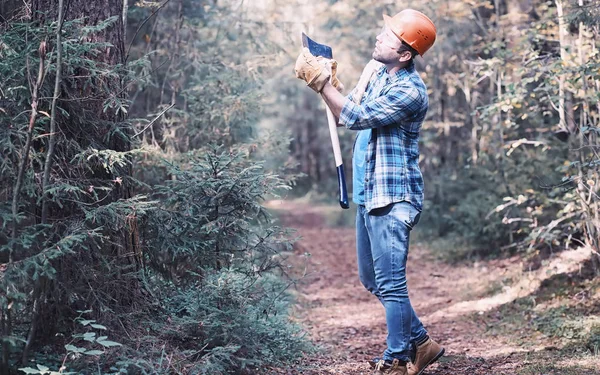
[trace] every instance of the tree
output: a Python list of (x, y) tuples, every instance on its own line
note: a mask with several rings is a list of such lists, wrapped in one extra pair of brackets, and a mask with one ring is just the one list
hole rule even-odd
[[(28, 100), (26, 90), (17, 89), (7, 98), (14, 110), (28, 103), (34, 109), (28, 121), (30, 130), (21, 131), (21, 122), (14, 129), (9, 127), (5, 143), (26, 136), (29, 141), (21, 154), (17, 148), (7, 156), (17, 161), (19, 180), (13, 191), (12, 233), (7, 244), (9, 259), (1, 281), (11, 286), (2, 297), (2, 332), (7, 345), (3, 345), (3, 370), (8, 367), (9, 348), (17, 342), (7, 339), (13, 337), (11, 312), (27, 306), (31, 318), (22, 361), (27, 361), (28, 350), (40, 332), (48, 336), (60, 322), (59, 317), (70, 319), (78, 308), (73, 298), (96, 305), (102, 302), (89, 293), (87, 285), (95, 284), (118, 306), (127, 305), (134, 296), (124, 291), (136, 288), (114, 288), (115, 284), (136, 284), (135, 278), (124, 276), (122, 271), (137, 264), (134, 238), (135, 202), (131, 200), (131, 125), (125, 120), (126, 108), (124, 84), (127, 78), (124, 61), (123, 1), (108, 1), (95, 2), (69, 1), (65, 7), (62, 1), (33, 1), (25, 8), (32, 23), (7, 25), (6, 52), (15, 51), (11, 58), (22, 59), (23, 69), (15, 70), (4, 83), (8, 88), (20, 81), (37, 82), (32, 89), (33, 96)], [(40, 61), (40, 67), (37, 76), (28, 68), (31, 61)], [(105, 273), (107, 285), (98, 284), (97, 275)], [(10, 113), (4, 110), (3, 122), (10, 121)], [(12, 174), (12, 170), (4, 170), (3, 180)], [(37, 54), (30, 45), (40, 45)], [(83, 258), (88, 258), (83, 267), (79, 264)], [(25, 119), (22, 115), (16, 115), (15, 120)], [(11, 70), (10, 61), (3, 67)], [(29, 299), (29, 287), (33, 292)]]

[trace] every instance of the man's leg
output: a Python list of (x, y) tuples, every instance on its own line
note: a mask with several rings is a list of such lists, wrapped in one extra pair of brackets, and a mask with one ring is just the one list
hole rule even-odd
[(364, 205), (358, 205), (356, 219), (356, 237), (357, 259), (359, 278), (364, 287), (371, 293), (375, 295), (383, 303), (378, 292), (375, 280), (375, 275), (373, 265), (373, 259), (371, 251), (371, 245), (365, 222), (366, 210)]
[[(411, 342), (417, 345), (421, 344), (423, 342), (428, 338), (428, 334), (422, 323), (411, 305), (412, 315), (411, 338)], [(420, 219), (420, 213), (415, 215), (413, 220), (412, 227), (416, 226)], [(410, 232), (406, 235), (408, 236), (407, 241), (410, 239)], [(413, 208), (415, 211), (417, 210)]]
[(417, 345), (421, 343), (427, 339), (428, 334), (422, 323), (414, 311), (411, 304), (412, 317), (411, 322), (411, 342)]
[(415, 315), (409, 300), (406, 279), (406, 266), (410, 231), (418, 220), (419, 213), (409, 202), (400, 202), (380, 209), (372, 210), (365, 218), (365, 226), (369, 234), (374, 270), (376, 286), (386, 312), (386, 320), (388, 331), (387, 348), (384, 354), (384, 359), (391, 360), (395, 358), (404, 361), (410, 361), (410, 343), (413, 330), (416, 335), (422, 334), (422, 324), (415, 323), (414, 328), (412, 320)]
[[(366, 208), (362, 205), (357, 206), (356, 225), (356, 236), (357, 258), (359, 277), (362, 284), (367, 290), (378, 298), (382, 304), (384, 302), (379, 293), (376, 285), (371, 248), (371, 244), (365, 223)], [(411, 306), (412, 317), (411, 338), (411, 342), (417, 344), (425, 340), (427, 336), (427, 332)], [(413, 226), (417, 223), (419, 218), (417, 216)]]

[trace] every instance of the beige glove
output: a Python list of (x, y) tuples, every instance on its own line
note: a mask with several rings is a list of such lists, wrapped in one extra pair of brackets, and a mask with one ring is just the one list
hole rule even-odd
[(342, 90), (343, 92), (344, 86), (341, 82), (337, 77), (337, 61), (332, 59), (331, 60), (323, 58), (324, 57), (317, 57), (318, 61), (323, 63), (327, 67), (328, 67), (331, 73), (331, 83), (341, 94)]
[(298, 57), (295, 68), (296, 77), (307, 82), (307, 85), (317, 93), (321, 92), (327, 81), (331, 80), (332, 85), (339, 91), (342, 92), (344, 85), (336, 78), (337, 65), (337, 61), (328, 59), (321, 57), (314, 57), (307, 48), (303, 48), (303, 50)]
[(309, 87), (318, 93), (322, 91), (323, 87), (330, 78), (331, 74), (317, 58), (311, 54), (308, 48), (304, 48), (296, 60), (295, 69), (296, 77), (305, 81)]

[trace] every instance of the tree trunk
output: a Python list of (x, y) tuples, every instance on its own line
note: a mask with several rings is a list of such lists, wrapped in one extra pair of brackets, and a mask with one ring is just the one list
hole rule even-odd
[[(98, 78), (97, 85), (86, 84), (85, 78), (73, 78), (65, 77), (62, 87), (61, 97), (64, 102), (58, 101), (61, 107), (67, 109), (70, 114), (69, 118), (61, 118), (58, 123), (59, 131), (67, 137), (79, 142), (82, 147), (86, 147), (92, 141), (107, 149), (118, 151), (127, 151), (131, 149), (130, 140), (115, 136), (107, 137), (109, 127), (115, 123), (123, 120), (122, 112), (116, 113), (114, 109), (104, 110), (103, 105), (110, 96), (122, 92), (123, 84), (120, 79), (107, 80)], [(113, 46), (106, 48), (94, 57), (94, 60), (113, 66), (124, 63), (125, 52), (124, 41), (125, 34), (122, 15), (123, 9), (123, 0), (96, 0), (91, 2), (84, 0), (70, 0), (64, 14), (65, 22), (76, 19), (85, 19), (85, 26), (96, 25), (112, 17), (116, 17), (114, 23), (102, 31), (89, 35), (83, 43), (107, 42)], [(41, 23), (55, 21), (58, 15), (58, 0), (31, 0), (32, 17)], [(116, 184), (112, 197), (112, 201), (132, 196), (129, 189), (122, 184)], [(106, 124), (106, 128), (92, 134), (89, 127), (85, 126), (90, 117)], [(114, 178), (103, 171), (94, 171), (95, 178), (104, 173), (104, 178)], [(124, 131), (128, 136), (132, 135), (131, 130), (128, 126)], [(126, 175), (131, 175), (130, 171), (125, 171), (122, 177)], [(91, 73), (81, 70), (82, 76)]]
[[(93, 149), (125, 152), (131, 149), (130, 138), (133, 133), (129, 125), (124, 124), (124, 112), (111, 108), (105, 109), (106, 100), (117, 97), (123, 99), (123, 78), (100, 77), (80, 66), (75, 74), (67, 75), (60, 81), (57, 105), (65, 111), (56, 111), (56, 157), (48, 159), (48, 185), (64, 180), (95, 181), (98, 186), (108, 186), (112, 189), (104, 199), (90, 202), (87, 206), (100, 206), (131, 197), (131, 189), (127, 181), (132, 172), (130, 162), (113, 174), (100, 165), (87, 168), (75, 167), (69, 164), (74, 143), (82, 150)], [(86, 26), (94, 26), (113, 18), (113, 22), (107, 28), (95, 33), (88, 34), (82, 43), (109, 43), (108, 47), (101, 47), (97, 54), (87, 57), (107, 66), (123, 65), (125, 56), (123, 15), (124, 9), (123, 0), (71, 0), (65, 3), (64, 22), (80, 18)], [(84, 265), (102, 273), (105, 264), (99, 257), (108, 256), (119, 261), (122, 266), (136, 264), (135, 237), (135, 217), (123, 218), (125, 231), (104, 233), (110, 238), (95, 255), (89, 255), (91, 261)], [(32, 315), (31, 336), (36, 332), (36, 322), (45, 322), (37, 328), (47, 334), (51, 332), (54, 321), (46, 319), (58, 313), (49, 309), (45, 302), (55, 284), (49, 282), (41, 284), (42, 288), (34, 302), (38, 304)], [(30, 8), (32, 20), (41, 24), (54, 22), (58, 19), (59, 0), (31, 0)], [(77, 205), (59, 207), (49, 202), (45, 217), (50, 225), (60, 222), (64, 218), (81, 214), (80, 209)], [(74, 266), (73, 262), (63, 260), (55, 265), (59, 282), (77, 288), (83, 287), (74, 280), (68, 278), (73, 276), (68, 270)], [(113, 301), (125, 305), (124, 299), (130, 299), (130, 288), (114, 288), (108, 291)], [(47, 80), (53, 82), (55, 77), (51, 75)], [(66, 112), (68, 117), (62, 116)]]
[[(574, 118), (573, 102), (572, 95), (566, 90), (565, 75), (561, 74), (559, 78), (559, 112), (560, 122), (558, 132), (566, 133), (567, 136), (576, 132), (576, 126)], [(569, 33), (567, 29), (568, 25), (565, 19), (563, 4), (562, 0), (557, 0), (555, 1), (557, 12), (559, 31), (560, 55), (563, 63), (568, 63), (570, 59), (568, 48), (573, 43), (569, 39)]]

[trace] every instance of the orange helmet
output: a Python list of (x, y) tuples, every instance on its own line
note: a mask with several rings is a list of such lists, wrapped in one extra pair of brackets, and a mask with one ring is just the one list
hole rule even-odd
[(432, 21), (427, 16), (420, 12), (412, 9), (406, 9), (392, 17), (390, 17), (384, 14), (383, 16), (385, 23), (398, 38), (408, 44), (422, 56), (434, 44), (436, 37), (436, 28)]

